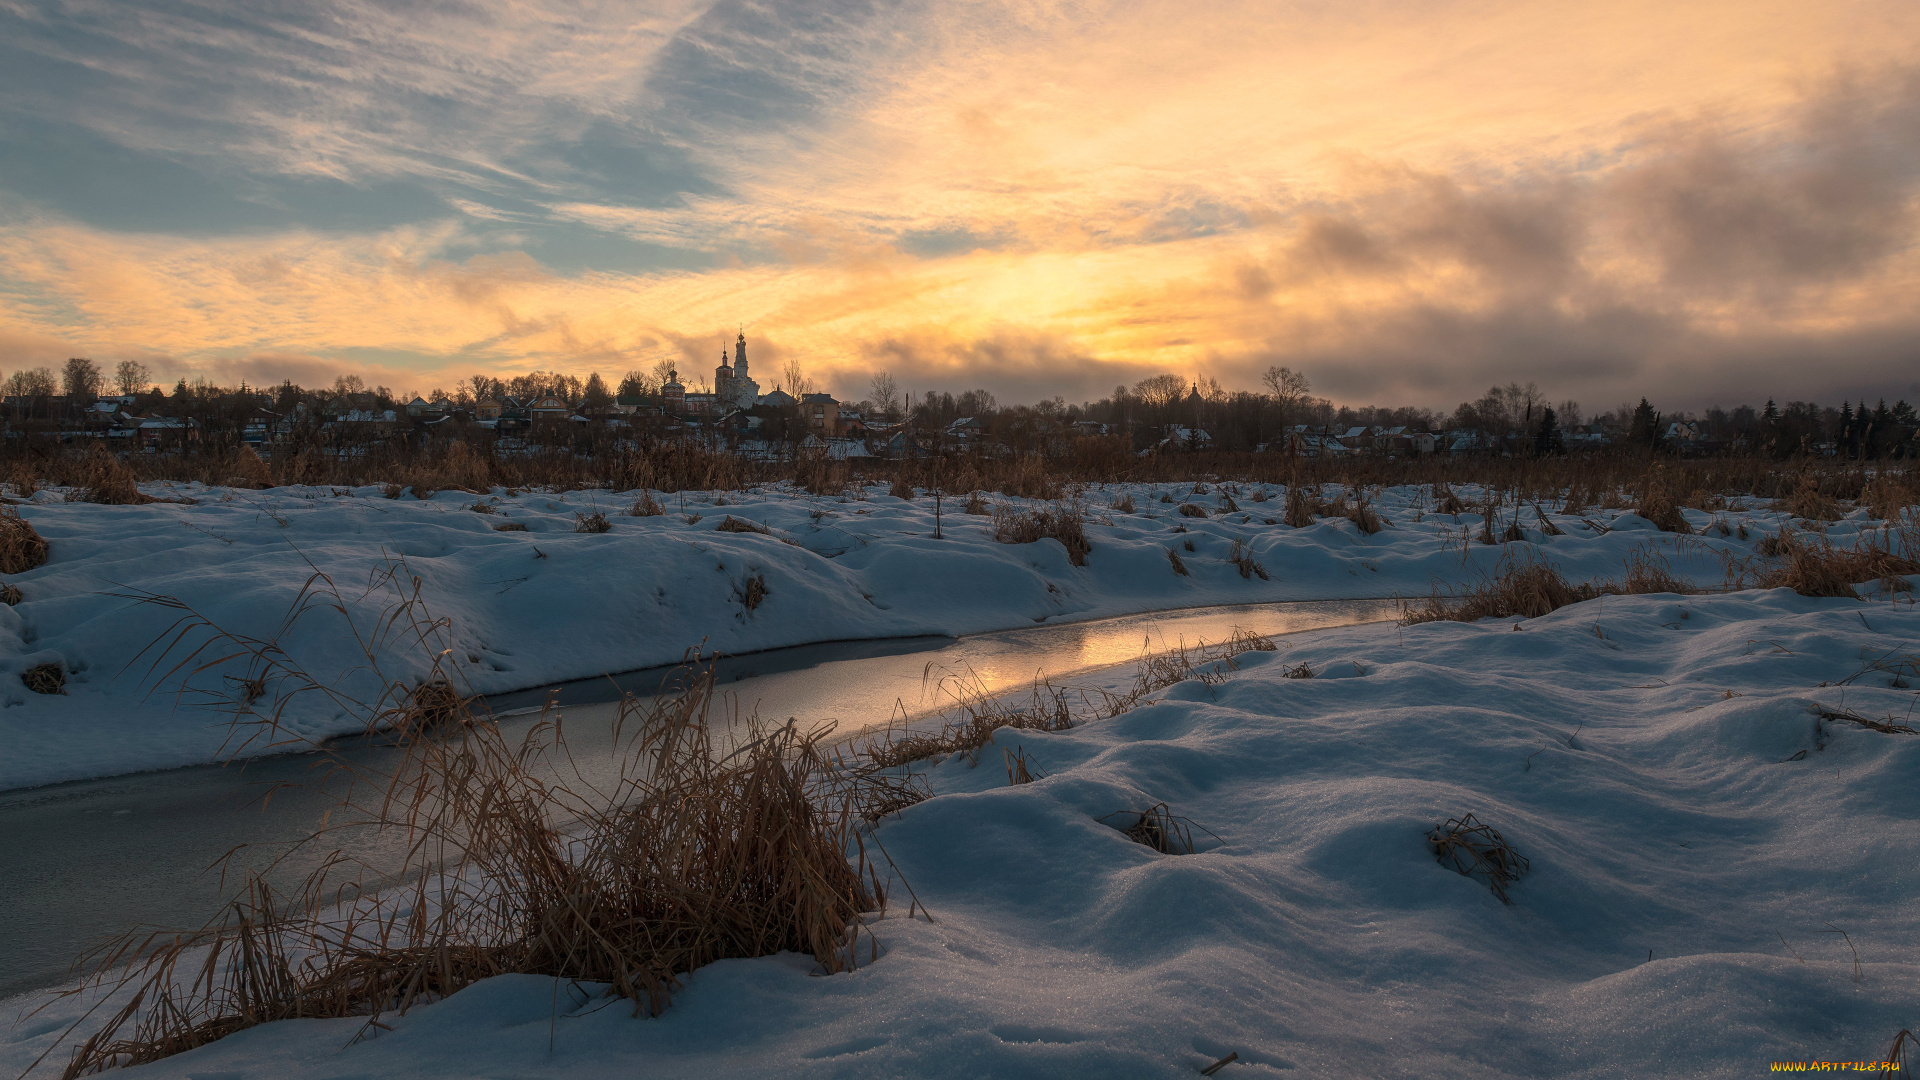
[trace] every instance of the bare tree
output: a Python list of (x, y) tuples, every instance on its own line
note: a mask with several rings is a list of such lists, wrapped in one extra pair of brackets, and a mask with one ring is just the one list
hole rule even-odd
[(1288, 367), (1271, 365), (1262, 376), (1261, 381), (1267, 388), (1275, 404), (1279, 407), (1283, 424), (1289, 410), (1306, 402), (1310, 393), (1310, 385), (1307, 376)]
[(815, 391), (815, 385), (805, 374), (803, 366), (798, 357), (790, 357), (785, 363), (783, 371), (787, 392), (797, 399)]
[(103, 377), (99, 369), (91, 360), (83, 358), (70, 358), (66, 363), (63, 372), (64, 391), (69, 397), (80, 398), (92, 398), (97, 396), (103, 383)]
[(122, 360), (116, 365), (115, 380), (121, 395), (132, 395), (137, 393), (151, 385), (151, 371), (144, 363), (134, 360)]
[(869, 389), (871, 399), (876, 410), (889, 420), (896, 418), (900, 401), (900, 391), (894, 378), (887, 372), (879, 372), (872, 376)]

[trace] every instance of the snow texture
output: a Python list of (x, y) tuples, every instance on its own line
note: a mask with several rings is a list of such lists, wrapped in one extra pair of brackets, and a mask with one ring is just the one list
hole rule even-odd
[[(993, 541), (989, 520), (945, 499), (937, 527), (933, 499), (899, 500), (875, 485), (854, 498), (808, 496), (788, 488), (664, 497), (665, 515), (626, 516), (640, 492), (383, 495), (381, 487), (243, 490), (149, 483), (145, 493), (173, 500), (126, 507), (74, 502), (45, 489), (17, 509), (51, 543), (49, 564), (11, 579), (25, 598), (0, 616), (0, 789), (202, 763), (232, 752), (225, 713), (247, 698), (244, 663), (177, 666), (207, 634), (168, 635), (188, 612), (137, 600), (136, 594), (169, 596), (230, 633), (276, 642), (293, 664), (357, 700), (375, 701), (383, 690), (360, 647), (388, 632), (378, 653), (386, 678), (410, 685), (427, 675), (426, 651), (395, 637), (381, 618), (417, 578), (424, 608), (449, 624), (448, 659), (476, 693), (498, 693), (679, 661), (689, 648), (733, 654), (822, 641), (979, 632), (1156, 610), (1261, 601), (1426, 595), (1486, 572), (1517, 547), (1536, 546), (1572, 578), (1618, 577), (1630, 549), (1647, 543), (1681, 575), (1709, 585), (1780, 521), (1775, 512), (1687, 513), (1696, 530), (1722, 519), (1747, 533), (1676, 538), (1621, 510), (1553, 516), (1565, 535), (1545, 536), (1532, 506), (1518, 516), (1526, 544), (1477, 544), (1478, 514), (1432, 515), (1424, 488), (1386, 489), (1372, 504), (1391, 524), (1371, 537), (1339, 517), (1297, 529), (1281, 524), (1283, 489), (1253, 485), (1195, 494), (1187, 485), (1132, 485), (1087, 491), (1091, 555), (1077, 567), (1056, 539), (1014, 546)], [(361, 730), (365, 717), (313, 693), (294, 700), (280, 718), (291, 734), (311, 741)], [(317, 573), (338, 587), (341, 610), (314, 609), (284, 629), (289, 611)], [(69, 671), (64, 695), (30, 693), (17, 674), (50, 662)], [(1241, 540), (1271, 579), (1245, 575), (1227, 559), (1233, 540)], [(580, 514), (607, 513), (606, 533), (576, 532)], [(1858, 513), (1832, 530), (1838, 540), (1870, 524)], [(768, 531), (721, 531), (730, 518)], [(766, 594), (755, 608), (746, 602), (754, 578)], [(1138, 506), (1132, 514), (1109, 509), (1124, 494)], [(1206, 518), (1178, 514), (1181, 502), (1206, 508)], [(263, 711), (285, 686), (267, 686)], [(1170, 550), (1189, 572), (1174, 572)]]
[[(731, 1077), (1184, 1077), (1233, 1052), (1224, 1076), (1507, 1077), (1754, 1076), (1776, 1060), (1872, 1060), (1920, 1016), (1919, 738), (1818, 717), (1814, 706), (1907, 718), (1920, 617), (1911, 603), (1814, 600), (1775, 590), (1706, 596), (1605, 597), (1529, 621), (1355, 627), (1300, 636), (1279, 653), (1249, 653), (1223, 684), (1180, 683), (1132, 712), (1060, 733), (1000, 732), (1048, 775), (1009, 787), (997, 748), (930, 766), (936, 797), (880, 824), (877, 836), (934, 919), (908, 918), (904, 900), (874, 925), (880, 955), (853, 973), (817, 978), (793, 955), (723, 962), (698, 971), (659, 1019), (640, 1019), (588, 988), (531, 977), (499, 977), (390, 1021), (394, 1030), (351, 1046), (359, 1020), (295, 1021), (257, 1028), (140, 1070), (148, 1077), (726, 1076)], [(1484, 883), (1439, 866), (1423, 838), (1438, 822), (1468, 811), (1499, 830), (1532, 864), (1503, 905)], [(1163, 801), (1213, 834), (1195, 855), (1160, 855), (1096, 819)], [(46, 1046), (63, 1015), (58, 1009), (0, 1036), (0, 1069), (22, 1067)]]

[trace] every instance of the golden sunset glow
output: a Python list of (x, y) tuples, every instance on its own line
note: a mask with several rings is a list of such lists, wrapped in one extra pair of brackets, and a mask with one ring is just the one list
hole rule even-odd
[[(402, 390), (534, 369), (615, 374), (669, 358), (704, 367), (737, 323), (770, 361), (798, 358), (821, 384), (857, 397), (872, 371), (891, 370), (911, 389), (986, 386), (1010, 398), (1094, 396), (1160, 370), (1247, 387), (1272, 362), (1300, 367), (1336, 399), (1447, 405), (1494, 382), (1526, 378), (1595, 401), (1651, 392), (1689, 404), (1753, 393), (1905, 393), (1915, 375), (1916, 177), (1920, 175), (1920, 17), (1909, 4), (959, 4), (884, 13), (817, 5), (775, 26), (734, 8), (679, 5), (647, 15), (552, 6), (378, 27), (335, 12), (325, 31), (235, 43), (182, 16), (99, 14), (120, 59), (90, 61), (106, 89), (16, 95), (8, 152), (41, 155), (0, 175), (0, 367), (140, 357), (160, 375), (319, 383), (350, 369)], [(51, 17), (19, 20), (21, 45), (57, 73), (80, 62), (82, 31)], [(224, 49), (249, 58), (218, 88), (155, 72), (207, 61)]]

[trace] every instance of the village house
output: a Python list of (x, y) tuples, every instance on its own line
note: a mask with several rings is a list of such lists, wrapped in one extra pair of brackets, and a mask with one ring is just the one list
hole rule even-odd
[(830, 394), (824, 393), (803, 394), (801, 401), (802, 410), (809, 432), (833, 439), (840, 434), (839, 417), (839, 403)]

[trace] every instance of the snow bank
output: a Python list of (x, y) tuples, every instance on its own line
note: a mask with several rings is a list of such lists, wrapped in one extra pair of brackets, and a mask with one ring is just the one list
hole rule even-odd
[[(1222, 1075), (1501, 1077), (1754, 1076), (1775, 1060), (1871, 1060), (1920, 1015), (1920, 835), (1914, 830), (1920, 738), (1819, 719), (1813, 706), (1906, 717), (1920, 621), (1913, 605), (1806, 599), (1779, 590), (1701, 597), (1606, 597), (1527, 622), (1365, 627), (1311, 634), (1280, 654), (1251, 654), (1223, 686), (1182, 683), (1129, 714), (1062, 733), (1001, 732), (1049, 775), (1011, 788), (991, 747), (977, 769), (956, 758), (930, 768), (937, 797), (883, 823), (877, 834), (935, 920), (908, 920), (904, 902), (875, 928), (882, 955), (853, 974), (809, 978), (809, 962), (785, 955), (702, 968), (658, 1020), (544, 978), (497, 978), (395, 1020), (392, 1031), (349, 1047), (359, 1021), (302, 1021), (262, 1027), (143, 1069), (143, 1076), (1092, 1076), (1185, 1077), (1230, 1052), (1240, 1056)], [(1444, 818), (1473, 811), (1532, 861), (1504, 906), (1482, 882), (1437, 866), (1422, 837)], [(1134, 844), (1095, 817), (1163, 802), (1219, 836), (1199, 854), (1169, 857)], [(53, 1018), (7, 1033), (0, 1068), (24, 1065), (51, 1037)], [(1318, 677), (1285, 678), (1301, 662)]]
[[(0, 789), (198, 763), (218, 757), (228, 736), (221, 712), (247, 697), (238, 661), (197, 672), (182, 695), (176, 665), (205, 635), (190, 633), (172, 653), (151, 650), (187, 613), (134, 600), (136, 592), (169, 596), (232, 633), (277, 641), (305, 671), (363, 701), (377, 698), (382, 683), (367, 670), (362, 643), (381, 640), (383, 612), (417, 580), (426, 609), (448, 620), (447, 653), (477, 693), (495, 693), (678, 661), (690, 646), (730, 654), (837, 639), (969, 633), (1162, 609), (1254, 601), (1423, 595), (1491, 568), (1507, 548), (1470, 543), (1480, 517), (1423, 514), (1420, 488), (1388, 489), (1374, 504), (1392, 525), (1370, 537), (1342, 518), (1294, 529), (1279, 523), (1281, 500), (1251, 501), (1259, 486), (1240, 489), (1237, 512), (1224, 512), (1229, 496), (1159, 484), (1089, 491), (1091, 556), (1077, 568), (1056, 540), (1013, 546), (993, 542), (988, 521), (947, 500), (937, 527), (932, 500), (900, 501), (872, 487), (862, 499), (808, 497), (784, 488), (667, 500), (668, 515), (623, 516), (637, 493), (582, 492), (382, 498), (381, 489), (285, 488), (261, 492), (147, 484), (147, 494), (194, 500), (119, 507), (69, 502), (45, 490), (18, 509), (52, 544), (49, 564), (13, 579), (25, 601), (0, 612)], [(1554, 516), (1564, 535), (1544, 536), (1530, 508), (1521, 521), (1529, 539), (1573, 577), (1617, 576), (1631, 547), (1651, 542), (1680, 574), (1711, 584), (1723, 577), (1722, 557), (1746, 558), (1762, 531), (1779, 527), (1771, 511), (1728, 514), (1748, 535), (1673, 538), (1632, 513), (1590, 511), (1585, 517)], [(359, 717), (311, 694), (283, 715), (292, 732), (314, 740), (359, 729)], [(389, 676), (408, 683), (425, 675), (427, 650), (389, 636), (377, 651)], [(282, 627), (302, 588), (319, 572), (338, 586), (342, 611), (318, 610)], [(43, 663), (62, 663), (70, 673), (63, 696), (29, 693), (17, 673)], [(1239, 539), (1270, 577), (1244, 576), (1226, 557)], [(575, 532), (579, 514), (608, 513), (607, 533)], [(729, 517), (768, 528), (764, 533), (719, 531)], [(1205, 519), (1175, 513), (1183, 500), (1211, 510)], [(1133, 496), (1137, 513), (1106, 509), (1121, 494)], [(746, 601), (756, 578), (766, 597), (751, 610)], [(1190, 574), (1176, 575), (1167, 551), (1178, 554)], [(1839, 536), (1866, 524), (1860, 516), (1836, 528)], [(1715, 516), (1688, 511), (1701, 529)]]

